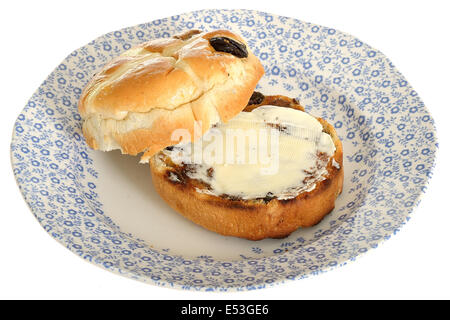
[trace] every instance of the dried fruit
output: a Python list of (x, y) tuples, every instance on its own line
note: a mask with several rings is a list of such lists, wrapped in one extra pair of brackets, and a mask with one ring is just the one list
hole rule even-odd
[(248, 105), (257, 105), (262, 103), (265, 97), (264, 96), (262, 93), (256, 91), (255, 90), (249, 100)]
[(244, 58), (248, 57), (248, 53), (245, 45), (235, 40), (225, 37), (214, 37), (209, 40), (209, 41), (212, 47), (217, 51), (222, 52), (229, 53), (239, 58)]

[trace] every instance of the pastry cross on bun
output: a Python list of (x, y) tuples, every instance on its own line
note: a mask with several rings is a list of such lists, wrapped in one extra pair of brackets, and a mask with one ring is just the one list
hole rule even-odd
[[(323, 119), (314, 117), (304, 112), (304, 108), (294, 99), (282, 96), (266, 96), (255, 92), (243, 112), (225, 124), (218, 124), (193, 145), (198, 144), (203, 140), (214, 141), (212, 131), (220, 128), (243, 127), (252, 129), (251, 125), (245, 125), (247, 119), (262, 117), (264, 125), (279, 130), (280, 152), (278, 159), (279, 169), (274, 175), (262, 176), (259, 172), (259, 164), (246, 165), (223, 163), (215, 165), (204, 161), (197, 163), (191, 163), (182, 155), (193, 149), (191, 143), (183, 143), (166, 148), (149, 159), (153, 183), (157, 192), (172, 208), (195, 223), (205, 228), (223, 235), (239, 237), (254, 240), (285, 237), (300, 227), (308, 227), (316, 224), (334, 208), (337, 196), (341, 193), (343, 184), (343, 153), (342, 144), (332, 126)], [(249, 141), (250, 150), (256, 150)], [(208, 149), (210, 145), (206, 145), (204, 151)]]
[(141, 162), (148, 162), (150, 157), (164, 148), (178, 142), (170, 138), (175, 129), (186, 129), (195, 139), (194, 128), (200, 122), (203, 134), (216, 123), (229, 121), (244, 108), (264, 70), (260, 62), (251, 52), (243, 39), (238, 35), (226, 30), (203, 32), (191, 30), (171, 38), (156, 39), (129, 49), (103, 67), (86, 86), (79, 101), (79, 111), (83, 119), (83, 133), (87, 142), (90, 147), (104, 151), (119, 149), (125, 154), (136, 155), (142, 152)]

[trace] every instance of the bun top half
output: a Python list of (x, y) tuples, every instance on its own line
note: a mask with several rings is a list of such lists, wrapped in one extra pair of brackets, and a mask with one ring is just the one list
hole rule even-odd
[(142, 153), (141, 162), (147, 162), (151, 156), (168, 146), (178, 144), (179, 140), (173, 140), (172, 133), (178, 129), (187, 130), (194, 141), (194, 127), (201, 128), (201, 135), (219, 121), (226, 122), (244, 109), (264, 71), (260, 61), (252, 53), (244, 40), (238, 35), (227, 30), (218, 30), (210, 32), (201, 32), (197, 30), (191, 30), (177, 36), (152, 40), (130, 49), (108, 63), (94, 76), (84, 89), (78, 105), (83, 121), (83, 133), (90, 147), (104, 151), (119, 149), (124, 153), (134, 155)]

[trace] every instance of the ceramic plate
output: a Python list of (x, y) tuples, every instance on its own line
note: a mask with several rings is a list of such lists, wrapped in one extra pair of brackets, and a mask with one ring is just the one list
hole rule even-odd
[[(78, 256), (115, 273), (160, 286), (209, 291), (246, 290), (262, 288), (316, 274), (344, 264), (393, 236), (406, 221), (422, 195), (431, 174), (437, 146), (433, 120), (418, 95), (391, 62), (380, 52), (352, 36), (330, 28), (303, 22), (299, 20), (255, 11), (239, 10), (205, 10), (175, 16), (108, 33), (74, 51), (54, 70), (33, 95), (18, 117), (14, 129), (11, 147), (13, 169), (20, 191), (44, 230)], [(159, 197), (153, 188), (148, 166), (139, 164), (137, 157), (126, 156), (116, 152), (105, 153), (89, 149), (83, 139), (77, 102), (86, 83), (107, 61), (134, 45), (157, 37), (169, 37), (178, 32), (193, 28), (208, 30), (227, 28), (242, 34), (255, 54), (262, 61), (266, 73), (256, 89), (266, 94), (282, 94), (297, 98), (310, 114), (324, 118), (334, 126), (343, 142), (345, 174), (343, 194), (338, 198), (334, 211), (315, 227), (298, 230), (285, 239), (270, 239), (256, 242), (221, 236), (201, 228), (170, 209)]]

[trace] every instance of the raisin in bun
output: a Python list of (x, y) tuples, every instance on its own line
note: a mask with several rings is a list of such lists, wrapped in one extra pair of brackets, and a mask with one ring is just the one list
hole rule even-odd
[(87, 142), (90, 147), (104, 151), (119, 149), (125, 154), (136, 155), (142, 152), (141, 162), (147, 162), (153, 154), (174, 143), (170, 138), (175, 129), (186, 129), (195, 137), (193, 133), (195, 121), (201, 122), (202, 132), (206, 132), (212, 125), (220, 121), (226, 121), (240, 112), (246, 105), (264, 71), (260, 62), (250, 51), (244, 40), (238, 35), (226, 30), (203, 32), (191, 30), (182, 34), (169, 38), (155, 39), (128, 50), (105, 65), (86, 86), (79, 101), (79, 111), (83, 119), (83, 133)]
[[(293, 146), (289, 152), (293, 158), (281, 163), (284, 167), (279, 172), (280, 176), (251, 178), (252, 167), (233, 167), (234, 173), (225, 166), (210, 166), (205, 164), (187, 163), (174, 156), (175, 151), (183, 152), (184, 144), (169, 147), (150, 158), (150, 166), (153, 183), (157, 192), (173, 209), (200, 226), (223, 235), (239, 237), (254, 240), (285, 237), (300, 227), (307, 227), (315, 225), (334, 208), (336, 199), (343, 189), (343, 153), (342, 144), (338, 137), (334, 128), (323, 119), (313, 117), (304, 112), (304, 108), (295, 100), (282, 96), (266, 96), (254, 92), (245, 110), (235, 118), (246, 117), (248, 113), (277, 114), (277, 110), (281, 113), (266, 123), (279, 130), (284, 139), (290, 139), (288, 127), (282, 123), (268, 123), (274, 119), (282, 118), (286, 119), (298, 117), (300, 123), (312, 122), (316, 131), (327, 146), (328, 149), (313, 149), (315, 160), (302, 153), (301, 144)], [(306, 167), (300, 175), (299, 170), (302, 165)], [(234, 119), (223, 125), (233, 123)], [(303, 146), (310, 146), (309, 141)]]

